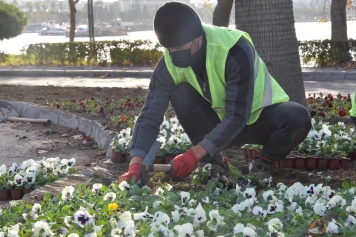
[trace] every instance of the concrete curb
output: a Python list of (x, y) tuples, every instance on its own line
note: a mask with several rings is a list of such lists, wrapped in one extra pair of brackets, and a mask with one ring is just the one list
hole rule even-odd
[(32, 118), (47, 119), (51, 120), (51, 124), (59, 125), (70, 128), (77, 128), (79, 131), (91, 136), (95, 140), (98, 145), (98, 148), (102, 150), (106, 150), (106, 157), (109, 158), (111, 157), (112, 151), (110, 144), (115, 133), (105, 129), (107, 128), (96, 121), (90, 120), (76, 115), (72, 113), (66, 111), (54, 110), (47, 107), (37, 105), (32, 103), (12, 101), (5, 101), (12, 105), (19, 115), (20, 117), (27, 118)]
[[(0, 76), (15, 77), (91, 77), (95, 78), (103, 76), (108, 74), (110, 78), (149, 78), (152, 76), (153, 70), (131, 70), (119, 69), (115, 70), (107, 69), (99, 69), (101, 70), (93, 69), (51, 69), (53, 68), (45, 69), (36, 69), (8, 68), (0, 68)], [(356, 80), (356, 69), (339, 70), (332, 68), (302, 68), (303, 80), (306, 81), (347, 81)]]

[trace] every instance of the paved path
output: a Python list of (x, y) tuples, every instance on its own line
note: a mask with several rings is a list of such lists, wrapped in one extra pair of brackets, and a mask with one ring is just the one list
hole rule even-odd
[[(0, 66), (0, 77), (4, 76), (15, 77), (87, 77), (99, 77), (109, 73), (111, 78), (118, 78), (116, 77), (127, 78), (135, 77), (142, 78), (149, 78), (152, 74), (154, 67), (130, 67), (108, 66), (84, 66), (80, 67), (70, 66)], [(302, 67), (303, 79), (306, 81), (343, 81), (356, 80), (356, 69), (349, 69), (347, 70), (335, 68), (322, 68)]]

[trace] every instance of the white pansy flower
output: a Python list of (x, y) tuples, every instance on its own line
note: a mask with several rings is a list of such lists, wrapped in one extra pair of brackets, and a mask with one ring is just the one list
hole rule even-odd
[(210, 203), (209, 197), (207, 196), (203, 199), (201, 200), (206, 203)]
[(13, 200), (9, 202), (11, 208), (12, 207), (16, 207), (18, 205), (18, 201), (17, 200)]
[(161, 201), (157, 200), (152, 203), (152, 207), (155, 208), (161, 205), (163, 203)]
[(161, 211), (159, 211), (155, 213), (154, 218), (151, 224), (150, 225), (152, 228), (153, 226), (157, 227), (161, 224), (169, 225), (168, 224), (170, 223), (170, 219), (168, 215)]
[(19, 187), (23, 185), (24, 183), (24, 177), (22, 175), (18, 174), (17, 173), (14, 177), (14, 181), (15, 185)]
[(209, 213), (210, 220), (206, 224), (209, 229), (215, 231), (216, 231), (218, 225), (224, 225), (225, 223), (224, 221), (223, 223), (224, 217), (220, 216), (218, 210), (211, 210)]
[(85, 236), (83, 237), (97, 237), (97, 236), (96, 232), (92, 232), (88, 234), (83, 235)]
[(327, 229), (327, 233), (339, 233), (339, 230), (338, 225), (341, 225), (338, 223), (333, 219), (328, 223)]
[(241, 211), (245, 210), (247, 207), (250, 211), (250, 209), (254, 203), (254, 200), (252, 199), (248, 199), (244, 200), (244, 201), (234, 205), (231, 209), (232, 209), (232, 211), (238, 214)]
[(205, 237), (204, 232), (203, 230), (199, 230), (194, 233), (195, 235), (195, 237)]
[(252, 225), (248, 226), (245, 227), (242, 223), (237, 223), (239, 224), (236, 224), (234, 228), (234, 232), (233, 233), (235, 234), (242, 233), (244, 237), (257, 237), (257, 234), (255, 230)]
[(135, 229), (134, 222), (131, 218), (131, 213), (128, 211), (126, 211), (119, 216), (119, 220), (117, 223), (118, 228), (123, 230), (124, 234), (124, 236), (132, 236), (136, 235), (134, 234), (136, 230)]
[(241, 190), (240, 186), (236, 183), (235, 191), (236, 195), (239, 195), (241, 191)]
[(176, 229), (178, 236), (179, 237), (181, 237), (192, 236), (193, 232), (193, 227), (191, 223), (186, 223), (182, 225), (176, 225), (174, 228), (175, 231)]
[(74, 188), (73, 186), (66, 186), (62, 191), (62, 200), (71, 200), (73, 196)]
[(336, 195), (332, 197), (329, 201), (326, 206), (329, 208), (336, 207), (334, 206), (342, 207), (346, 204), (346, 200), (344, 199), (339, 195)]
[(274, 191), (270, 190), (263, 192), (262, 196), (263, 196), (264, 201), (266, 201), (266, 203), (269, 196), (274, 196)]
[(169, 123), (173, 126), (175, 124), (179, 124), (179, 122), (177, 118), (178, 117), (173, 117), (169, 119)]
[(83, 208), (79, 209), (81, 210), (76, 211), (76, 213), (74, 215), (74, 222), (83, 227), (86, 225), (92, 224), (95, 225), (95, 223), (94, 219), (88, 212), (88, 211)]
[(73, 220), (71, 216), (67, 216), (64, 218), (64, 222), (67, 227), (71, 227), (72, 222)]
[(175, 210), (171, 212), (172, 219), (174, 222), (178, 222), (180, 219), (180, 214), (178, 209)]
[(194, 199), (190, 199), (188, 203), (189, 206), (191, 207), (196, 206), (197, 201)]
[(128, 190), (132, 187), (124, 180), (125, 181), (123, 181), (119, 184), (119, 188), (121, 191)]
[(70, 158), (72, 159), (68, 159), (67, 164), (69, 167), (73, 167), (76, 163), (76, 159), (74, 158)]
[(69, 237), (79, 237), (79, 235), (75, 233), (72, 233), (67, 236)]
[(33, 235), (34, 237), (47, 236), (51, 236), (55, 234), (52, 232), (48, 223), (44, 221), (37, 221), (33, 226), (33, 230), (34, 234)]
[(122, 232), (122, 230), (117, 228), (112, 228), (111, 231), (111, 236), (122, 236), (120, 235)]
[(285, 193), (286, 193), (286, 198), (290, 201), (292, 201), (294, 196), (304, 196), (303, 189), (304, 191), (304, 186), (299, 182), (294, 183), (292, 186), (291, 186), (288, 188), (287, 189)]
[(201, 204), (202, 203), (199, 203), (196, 208), (195, 211), (196, 215), (195, 213), (194, 220), (194, 227), (199, 227), (197, 226), (201, 223), (203, 223), (207, 220), (206, 213)]
[(354, 216), (350, 215), (345, 219), (345, 227), (349, 227), (350, 229), (355, 223), (356, 225), (356, 218)]
[(279, 212), (283, 212), (284, 207), (283, 203), (278, 202), (275, 202), (268, 204), (267, 211), (268, 214), (273, 214)]
[(108, 192), (104, 197), (104, 200), (107, 201), (112, 201), (116, 199), (116, 194), (112, 192)]
[(39, 203), (35, 203), (32, 207), (31, 212), (31, 214), (36, 215), (34, 214), (39, 214), (41, 210), (41, 205)]
[(322, 199), (318, 199), (315, 203), (313, 207), (314, 212), (319, 215), (321, 216), (325, 215), (325, 209), (326, 211), (325, 205), (326, 207), (326, 201)]
[(97, 184), (93, 184), (92, 191), (93, 192), (97, 194), (98, 194), (101, 189), (103, 185), (99, 183), (95, 183)]
[(286, 185), (282, 183), (278, 183), (277, 186), (280, 191), (284, 191), (288, 188), (287, 187)]
[(185, 205), (186, 203), (190, 198), (190, 194), (189, 192), (185, 192), (184, 191), (180, 192), (180, 193), (182, 205)]
[(164, 190), (160, 187), (158, 187), (155, 192), (154, 194), (160, 196), (164, 194)]
[(205, 172), (210, 172), (212, 165), (209, 163), (206, 164), (202, 167), (202, 171)]
[(267, 211), (263, 209), (264, 208), (258, 206), (254, 206), (253, 211), (252, 209), (252, 213), (255, 215), (258, 215), (264, 218), (267, 216)]
[(246, 188), (242, 195), (247, 198), (255, 199), (256, 194), (256, 190), (253, 188)]
[(167, 191), (171, 191), (173, 187), (173, 186), (168, 183), (165, 183), (164, 187)]
[(36, 173), (34, 172), (26, 172), (26, 174), (24, 176), (24, 182), (30, 184), (34, 184), (36, 180)]
[(276, 218), (273, 218), (268, 221), (268, 226), (273, 226), (274, 229), (278, 231), (282, 230), (283, 226), (283, 224), (280, 219)]
[(152, 214), (148, 213), (148, 208), (146, 205), (145, 211), (140, 213), (135, 213), (133, 216), (134, 220), (138, 220), (141, 219), (139, 220), (153, 219), (154, 216)]
[(169, 122), (165, 120), (164, 120), (160, 126), (160, 130), (164, 130), (164, 131), (169, 128)]

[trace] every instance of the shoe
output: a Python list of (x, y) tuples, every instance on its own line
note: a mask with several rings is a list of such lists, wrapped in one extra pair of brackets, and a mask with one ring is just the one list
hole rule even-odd
[(273, 172), (275, 165), (274, 161), (269, 159), (263, 158), (256, 156), (252, 161), (249, 166), (249, 174), (254, 176), (261, 182), (266, 179), (268, 179), (272, 176), (271, 173)]

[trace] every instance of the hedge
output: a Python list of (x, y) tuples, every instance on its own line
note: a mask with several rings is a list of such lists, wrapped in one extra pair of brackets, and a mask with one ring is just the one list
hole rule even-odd
[[(139, 66), (152, 66), (157, 63), (163, 52), (163, 48), (157, 43), (153, 43), (148, 40), (138, 40), (134, 41), (124, 40), (117, 40), (113, 41), (79, 42), (53, 43), (46, 43), (32, 44), (24, 49), (24, 56), (27, 60), (28, 64), (45, 65), (96, 65)], [(324, 67), (346, 62), (356, 61), (356, 40), (351, 39), (346, 41), (334, 41), (330, 40), (316, 41), (299, 41), (299, 48), (301, 59), (305, 64), (314, 63), (314, 66)]]

